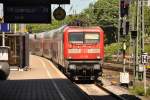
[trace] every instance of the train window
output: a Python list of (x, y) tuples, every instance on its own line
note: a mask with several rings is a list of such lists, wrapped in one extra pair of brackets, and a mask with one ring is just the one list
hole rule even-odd
[(100, 37), (98, 33), (93, 33), (87, 32), (89, 33), (77, 32), (72, 32), (70, 33), (69, 34), (69, 42), (72, 43), (99, 43)]
[(99, 43), (100, 37), (98, 33), (85, 33), (85, 41), (84, 39), (85, 43)]
[(69, 39), (70, 43), (83, 43), (84, 39), (84, 35), (81, 31), (81, 33), (77, 32), (79, 33), (75, 32), (77, 33), (73, 32), (75, 33), (71, 32), (73, 33), (69, 33)]

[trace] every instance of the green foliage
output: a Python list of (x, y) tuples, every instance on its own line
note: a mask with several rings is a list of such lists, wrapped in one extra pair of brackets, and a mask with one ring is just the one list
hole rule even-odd
[(62, 25), (62, 23), (64, 22), (55, 20), (50, 24), (29, 24), (27, 25), (27, 29), (32, 28), (32, 32), (35, 33), (46, 31), (51, 30), (57, 28)]
[[(144, 87), (142, 83), (141, 85), (137, 85), (130, 89), (129, 90), (131, 93), (142, 96), (144, 95)], [(147, 87), (147, 89), (146, 96), (150, 96), (150, 87)]]
[(145, 53), (146, 51), (149, 55), (150, 53), (150, 45), (148, 44), (146, 44), (144, 50), (145, 48)]
[(88, 21), (88, 24), (91, 25), (95, 25), (100, 26), (104, 29), (105, 35), (106, 38), (105, 43), (109, 43), (116, 42), (117, 38), (116, 40), (117, 35), (118, 19), (118, 13), (119, 9), (118, 4), (119, 6), (118, 2), (119, 4), (118, 0), (99, 0), (94, 4), (90, 4), (88, 9), (85, 9), (81, 14), (79, 18)]
[(63, 24), (67, 24), (77, 19), (82, 21), (86, 23), (90, 26), (100, 26), (104, 29), (105, 33), (105, 38), (106, 36), (105, 43), (111, 43), (116, 41), (117, 31), (118, 15), (118, 2), (119, 4), (118, 0), (98, 0), (95, 4), (91, 4), (90, 3), (89, 8), (85, 9), (82, 13), (74, 15), (70, 15), (66, 17), (63, 21), (58, 21), (54, 20), (53, 19), (52, 24), (33, 24), (27, 25), (27, 29), (30, 29), (32, 26), (32, 31), (35, 33), (50, 30), (56, 28), (62, 25)]
[(61, 21), (53, 20), (51, 24), (29, 24), (27, 25), (27, 29), (28, 29), (32, 28), (32, 32), (35, 33), (46, 31), (54, 29), (60, 27), (62, 25), (68, 24), (76, 19), (78, 19), (78, 16), (76, 15), (69, 15), (68, 17), (67, 15), (65, 19)]
[(121, 48), (121, 44), (117, 43), (113, 43), (109, 45), (106, 45), (105, 48), (105, 52), (110, 53), (108, 54), (113, 54), (117, 53), (119, 48)]
[(119, 11), (118, 7), (119, 9), (118, 4), (118, 0), (99, 0), (95, 3), (94, 8), (94, 14), (96, 19), (95, 19), (97, 23), (98, 24), (103, 26), (114, 25), (112, 26), (117, 26), (118, 18), (118, 9)]
[(150, 12), (150, 7), (145, 7), (144, 13), (145, 12), (144, 16), (145, 30), (145, 35), (146, 33), (149, 37), (150, 35), (150, 14), (149, 16)]
[(147, 95), (150, 96), (150, 87), (148, 87), (147, 91)]
[(113, 54), (117, 54), (117, 53), (119, 49), (120, 47), (121, 49), (121, 44), (119, 43), (113, 43), (109, 45), (106, 45), (105, 48), (105, 61), (110, 60), (112, 60), (112, 56)]
[[(11, 31), (14, 32), (15, 31), (15, 24), (11, 24)], [(19, 24), (16, 24), (16, 28), (18, 28), (16, 30), (19, 30)]]
[(144, 87), (141, 85), (137, 85), (139, 86), (135, 86), (131, 89), (130, 90), (131, 93), (136, 94), (142, 96), (144, 95)]
[[(66, 18), (62, 21), (58, 21), (54, 20), (53, 19), (52, 24), (33, 24), (27, 25), (27, 29), (28, 28), (32, 27), (33, 32), (40, 32), (50, 30), (58, 27), (62, 25), (63, 24), (67, 24), (77, 19), (87, 23), (87, 25), (92, 26), (98, 26), (102, 27), (105, 33), (105, 45), (106, 43), (108, 44), (113, 43), (117, 41), (118, 28), (119, 10), (119, 0), (96, 0), (98, 1), (94, 4), (91, 3), (88, 8), (83, 11), (79, 14), (74, 15), (70, 15), (66, 16)], [(148, 35), (150, 35), (150, 14), (149, 16), (150, 11), (150, 7), (145, 7), (145, 13), (144, 17), (145, 21), (145, 33)], [(130, 7), (129, 19), (131, 23), (130, 22), (130, 26), (133, 22), (136, 29), (136, 5), (135, 0), (132, 1), (132, 5)], [(146, 50), (150, 50), (148, 49), (146, 48)]]

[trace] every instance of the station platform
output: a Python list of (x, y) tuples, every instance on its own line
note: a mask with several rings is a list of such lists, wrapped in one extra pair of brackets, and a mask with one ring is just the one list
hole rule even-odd
[(87, 96), (68, 79), (53, 65), (53, 63), (48, 60), (44, 58), (32, 55), (30, 55), (30, 64), (31, 70), (25, 71), (11, 71), (10, 76), (9, 74), (8, 80), (4, 81), (0, 81), (0, 100), (87, 100), (89, 99), (88, 96)]

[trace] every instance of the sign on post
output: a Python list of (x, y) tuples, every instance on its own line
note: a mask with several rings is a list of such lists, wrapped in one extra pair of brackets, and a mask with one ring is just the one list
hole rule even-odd
[(10, 24), (5, 23), (1, 23), (3, 24), (0, 24), (0, 32), (10, 32)]
[(51, 23), (51, 7), (50, 5), (38, 6), (15, 6), (11, 5), (13, 6), (4, 5), (4, 22), (7, 23)]
[(55, 9), (53, 13), (54, 18), (57, 20), (63, 20), (65, 18), (66, 14), (65, 10), (63, 8), (59, 7)]
[(148, 53), (142, 53), (142, 58), (141, 56), (142, 60), (141, 58), (142, 64), (147, 64), (148, 62)]

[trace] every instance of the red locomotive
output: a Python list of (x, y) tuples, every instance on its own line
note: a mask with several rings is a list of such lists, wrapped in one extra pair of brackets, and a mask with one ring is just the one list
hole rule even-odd
[[(99, 27), (89, 27), (71, 26), (63, 26), (58, 29), (53, 30), (48, 32), (44, 32), (42, 38), (37, 40), (37, 38), (33, 41), (40, 41), (40, 44), (42, 44), (43, 44), (41, 48), (41, 46), (37, 46), (35, 45), (40, 45), (38, 43), (32, 43), (32, 45), (34, 44), (35, 47), (39, 47), (39, 51), (36, 51), (37, 52), (43, 56), (47, 58), (51, 59), (59, 65), (60, 65), (64, 72), (73, 79), (77, 80), (78, 79), (87, 79), (94, 80), (98, 78), (98, 76), (101, 76), (102, 74), (102, 67), (104, 55), (104, 34), (103, 30)], [(38, 37), (38, 35), (42, 35), (40, 34), (36, 34), (36, 37)], [(32, 50), (35, 54), (35, 50)]]

